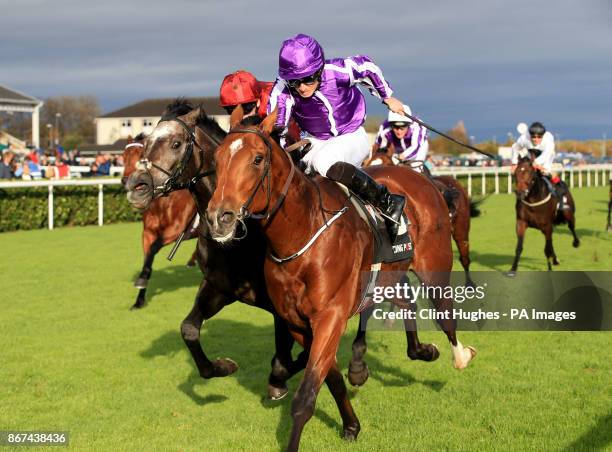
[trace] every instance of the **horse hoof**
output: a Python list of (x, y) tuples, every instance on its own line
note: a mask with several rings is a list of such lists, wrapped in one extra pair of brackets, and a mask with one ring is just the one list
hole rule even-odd
[(362, 386), (366, 382), (369, 377), (369, 370), (367, 365), (364, 361), (360, 367), (358, 364), (353, 365), (352, 361), (349, 366), (348, 379), (350, 384), (354, 386)]
[(578, 248), (580, 245), (580, 241), (578, 240), (574, 240), (572, 245), (573, 245), (574, 248)]
[(517, 273), (516, 271), (512, 270), (506, 273), (507, 278), (508, 277), (515, 277)]
[(288, 389), (285, 384), (284, 388), (273, 386), (269, 384), (268, 387), (268, 399), (274, 401), (278, 401), (284, 398), (285, 398), (288, 393)]
[(557, 266), (560, 265), (560, 262), (556, 259), (553, 260), (553, 265)]
[(213, 368), (213, 372), (212, 377), (224, 377), (232, 374), (237, 371), (238, 367), (236, 362), (228, 358), (218, 359), (212, 362)]
[(357, 424), (347, 427), (346, 426), (343, 430), (343, 439), (347, 441), (355, 441), (357, 438), (360, 431), (360, 426), (358, 422)]
[(189, 261), (188, 263), (187, 261), (186, 267), (191, 268), (191, 267), (195, 267), (196, 263), (191, 261)]
[(144, 308), (146, 305), (146, 301), (144, 300), (140, 300), (139, 298), (130, 308), (130, 310), (138, 310)]
[(462, 345), (462, 349), (458, 352), (459, 356), (454, 353), (453, 364), (454, 368), (458, 370), (462, 370), (466, 368), (472, 359), (474, 359), (477, 353), (476, 349), (471, 346), (463, 347)]
[(437, 344), (421, 344), (421, 347), (414, 353), (410, 353), (409, 349), (407, 354), (409, 359), (414, 360), (420, 360), (428, 362), (433, 362), (439, 358), (440, 354)]

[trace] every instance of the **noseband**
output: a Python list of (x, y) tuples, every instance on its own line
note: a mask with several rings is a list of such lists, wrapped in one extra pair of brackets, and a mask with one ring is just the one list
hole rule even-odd
[[(194, 145), (204, 153), (204, 149), (197, 143), (196, 137), (194, 132), (182, 119), (176, 118), (162, 119), (159, 122), (173, 121), (178, 122), (188, 135), (189, 139), (186, 150), (181, 160), (173, 170), (168, 170), (152, 162), (145, 157), (139, 160), (137, 164), (137, 169), (145, 171), (151, 180), (154, 181), (149, 169), (154, 168), (168, 176), (168, 177), (162, 185), (153, 188), (153, 197), (166, 196), (171, 192), (178, 190), (185, 189), (192, 191), (196, 183), (201, 179), (215, 173), (215, 168), (203, 171), (204, 161), (203, 155), (196, 176), (185, 182), (179, 182), (179, 181), (193, 154)], [(218, 140), (201, 130), (205, 137), (217, 147), (220, 143)]]

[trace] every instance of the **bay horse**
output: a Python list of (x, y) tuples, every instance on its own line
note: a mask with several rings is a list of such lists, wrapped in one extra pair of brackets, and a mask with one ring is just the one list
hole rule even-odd
[[(188, 240), (197, 237), (195, 230), (192, 226), (196, 212), (196, 206), (190, 193), (186, 190), (172, 191), (168, 196), (154, 199), (143, 213), (143, 220), (142, 244), (144, 255), (144, 264), (134, 284), (135, 287), (139, 289), (136, 300), (131, 309), (143, 308), (146, 304), (146, 289), (152, 273), (152, 266), (155, 257), (162, 247), (176, 241), (183, 232), (185, 232), (183, 239)], [(125, 187), (130, 175), (136, 171), (137, 162), (141, 159), (144, 149), (145, 134), (140, 134), (133, 138), (129, 137), (123, 153), (124, 165), (122, 183)], [(194, 251), (187, 264), (188, 268), (196, 265), (196, 251)]]
[(516, 226), (517, 242), (513, 264), (507, 275), (512, 277), (516, 275), (519, 259), (522, 252), (524, 236), (527, 228), (531, 227), (539, 230), (545, 235), (545, 246), (544, 251), (547, 261), (548, 271), (552, 270), (552, 265), (559, 265), (553, 246), (552, 237), (554, 225), (567, 223), (573, 237), (572, 245), (576, 248), (580, 245), (580, 241), (575, 232), (575, 203), (568, 189), (566, 195), (567, 201), (563, 210), (558, 211), (557, 206), (558, 202), (556, 197), (551, 194), (541, 174), (533, 165), (534, 154), (530, 152), (530, 156), (522, 157), (518, 162), (514, 173), (516, 180)]
[[(206, 223), (201, 221), (199, 225), (198, 246), (198, 264), (204, 276), (198, 290), (193, 308), (181, 324), (181, 335), (190, 352), (200, 374), (203, 378), (222, 377), (233, 374), (239, 366), (230, 358), (211, 360), (207, 357), (200, 342), (200, 332), (203, 322), (211, 318), (227, 305), (238, 301), (269, 311), (274, 318), (276, 352), (272, 359), (272, 368), (268, 381), (268, 398), (278, 400), (288, 393), (286, 382), (291, 376), (304, 368), (307, 356), (302, 352), (293, 362), (291, 352), (294, 341), (285, 323), (276, 313), (267, 292), (263, 272), (263, 263), (266, 252), (263, 237), (257, 234), (257, 228), (252, 228), (251, 234), (233, 247), (224, 247), (209, 239), (209, 232)], [(167, 193), (186, 189), (192, 196), (198, 211), (202, 216), (216, 184), (213, 153), (226, 134), (214, 120), (208, 117), (201, 107), (195, 108), (185, 99), (178, 99), (168, 106), (161, 119), (144, 143), (144, 151), (137, 170), (127, 179), (128, 200), (135, 207), (145, 209), (157, 198)]]
[[(340, 339), (351, 316), (357, 312), (361, 302), (360, 289), (361, 273), (370, 271), (372, 262), (373, 238), (369, 228), (354, 208), (350, 206), (344, 191), (335, 182), (318, 176), (313, 180), (296, 170), (291, 157), (269, 137), (276, 119), (276, 110), (267, 116), (259, 126), (240, 126), (243, 111), (239, 106), (230, 117), (231, 130), (216, 151), (217, 185), (207, 209), (206, 218), (212, 237), (221, 244), (228, 244), (242, 235), (243, 224), (251, 217), (260, 223), (269, 248), (263, 266), (269, 294), (279, 315), (287, 321), (291, 333), (309, 355), (305, 373), (292, 402), (293, 425), (287, 450), (297, 450), (304, 426), (313, 414), (317, 395), (324, 380), (334, 397), (343, 421), (343, 437), (348, 440), (356, 439), (360, 430), (360, 425), (351, 405), (336, 359)], [(415, 243), (413, 260), (381, 265), (382, 270), (405, 272), (410, 269), (427, 285), (448, 286), (453, 261), (450, 240), (450, 224), (447, 207), (438, 190), (421, 175), (404, 167), (372, 167), (368, 172), (379, 181), (384, 180), (390, 192), (406, 195), (405, 213), (410, 221), (409, 229)], [(472, 347), (464, 347), (457, 339), (454, 319), (438, 320), (450, 343), (456, 369), (465, 368), (476, 353)], [(453, 300), (440, 295), (432, 301), (438, 310), (448, 312), (452, 309)], [(433, 351), (413, 343), (423, 355)], [(305, 252), (304, 244), (310, 240), (312, 244)]]
[[(438, 187), (447, 202), (451, 217), (451, 233), (457, 247), (459, 254), (459, 259), (465, 273), (466, 282), (466, 286), (476, 287), (471, 277), (469, 268), (471, 263), (469, 252), (469, 235), (471, 220), (472, 217), (478, 217), (480, 214), (478, 207), (479, 202), (471, 200), (462, 184), (457, 181), (453, 176), (435, 176), (431, 175), (431, 179)], [(388, 165), (396, 165), (392, 158), (388, 152), (379, 152), (372, 155), (364, 164), (365, 166)], [(409, 163), (399, 162), (400, 165)], [(425, 167), (423, 171), (429, 171)]]

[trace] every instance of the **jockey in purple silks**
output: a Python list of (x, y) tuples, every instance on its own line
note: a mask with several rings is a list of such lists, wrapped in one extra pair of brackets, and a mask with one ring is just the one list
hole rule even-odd
[[(379, 128), (372, 150), (372, 156), (381, 148), (386, 148), (393, 145), (394, 151), (393, 159), (401, 161), (419, 161), (423, 162), (426, 160), (428, 151), (427, 130), (416, 122), (401, 114), (390, 111), (387, 120), (383, 122)], [(412, 114), (408, 106), (404, 105), (404, 111), (410, 115)], [(413, 169), (420, 172), (422, 167), (416, 165)]]
[(389, 193), (387, 187), (378, 183), (367, 174), (359, 169), (362, 161), (369, 155), (370, 145), (363, 125), (366, 113), (365, 99), (357, 85), (366, 86), (374, 96), (381, 98), (391, 111), (403, 112), (402, 102), (392, 96), (392, 91), (385, 79), (380, 68), (367, 56), (357, 56), (325, 60), (323, 49), (315, 39), (302, 33), (283, 42), (279, 55), (279, 75), (271, 94), (268, 111), (277, 109), (278, 117), (276, 126), (286, 130), (291, 117), (297, 122), (304, 135), (313, 145), (302, 160), (308, 173), (316, 172), (328, 178), (341, 183), (366, 201), (379, 208), (384, 215), (391, 240), (395, 239), (405, 200), (403, 196)]

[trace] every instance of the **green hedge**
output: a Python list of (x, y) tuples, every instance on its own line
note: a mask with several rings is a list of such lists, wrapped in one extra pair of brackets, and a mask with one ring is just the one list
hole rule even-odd
[[(0, 189), (0, 232), (42, 228), (46, 228), (48, 224), (48, 187), (23, 188)], [(54, 227), (98, 224), (98, 186), (55, 186), (54, 191)], [(104, 224), (132, 221), (139, 221), (142, 217), (140, 213), (132, 208), (127, 200), (125, 190), (120, 186), (104, 186)]]

